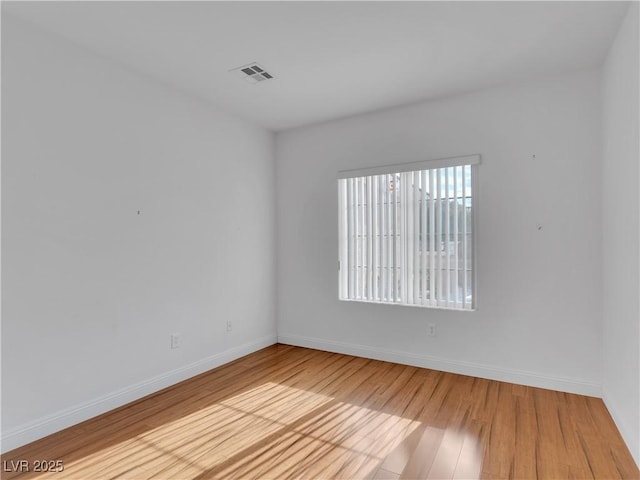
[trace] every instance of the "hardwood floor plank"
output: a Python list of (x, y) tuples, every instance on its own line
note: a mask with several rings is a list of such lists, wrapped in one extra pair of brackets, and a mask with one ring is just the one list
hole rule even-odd
[(426, 479), (442, 441), (445, 432), (441, 429), (432, 427), (427, 427), (423, 431), (419, 441), (409, 461), (401, 474), (401, 478), (408, 479)]
[(431, 467), (428, 472), (426, 478), (434, 480), (445, 479), (452, 479), (454, 475), (460, 456), (464, 442), (464, 437), (459, 431), (452, 429), (447, 429), (444, 433), (439, 447), (437, 451)]
[(380, 468), (387, 471), (395, 473), (399, 475), (403, 472), (409, 461), (413, 455), (424, 433), (425, 429), (423, 428), (418, 428), (410, 434), (386, 456)]
[(400, 479), (400, 474), (388, 471), (383, 469), (379, 469), (376, 473), (376, 475), (372, 478), (375, 480), (396, 480)]
[[(464, 440), (458, 461), (455, 467), (453, 478), (455, 480), (475, 480), (480, 478), (482, 467), (482, 460), (484, 453), (478, 440), (479, 436), (478, 434), (480, 430), (479, 425), (471, 423), (465, 430)], [(515, 478), (533, 478), (535, 477), (523, 477)]]
[(514, 478), (639, 479), (640, 473), (602, 401), (597, 399), (326, 352), (283, 345), (274, 345), (73, 427), (2, 455), (4, 467), (20, 460), (63, 460), (65, 471), (51, 475), (35, 472), (3, 471), (2, 479), (205, 479), (297, 478), (304, 479), (441, 479)]
[(556, 393), (549, 390), (537, 389), (533, 391), (533, 396), (535, 405), (536, 419), (538, 425), (537, 434), (538, 439), (536, 443), (537, 448), (537, 474), (543, 478), (568, 478), (567, 454), (564, 436), (559, 420), (559, 414), (557, 406), (557, 397)]
[(528, 395), (514, 395), (515, 405), (515, 440), (516, 442), (514, 464), (514, 478), (536, 478), (538, 474), (537, 471), (537, 459), (538, 427), (535, 410), (535, 404), (532, 397)]

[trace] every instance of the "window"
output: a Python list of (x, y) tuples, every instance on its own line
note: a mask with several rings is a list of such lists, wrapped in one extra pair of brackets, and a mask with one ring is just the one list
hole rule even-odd
[(476, 304), (474, 257), (474, 181), (476, 165), (481, 161), (478, 155), (416, 163), (339, 172), (339, 299), (346, 300), (465, 310), (473, 310)]

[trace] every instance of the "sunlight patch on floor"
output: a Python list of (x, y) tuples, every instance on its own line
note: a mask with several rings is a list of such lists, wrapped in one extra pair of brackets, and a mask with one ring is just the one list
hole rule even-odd
[[(281, 477), (293, 474), (309, 478), (352, 475), (356, 472), (373, 472), (390, 452), (418, 426), (419, 422), (339, 401), (331, 397), (271, 382), (266, 383), (196, 411), (158, 426), (149, 425), (149, 430), (130, 439), (95, 452), (65, 466), (65, 478), (194, 478), (199, 477), (234, 478)], [(333, 471), (315, 471), (314, 466), (319, 458), (330, 459)], [(167, 416), (175, 419), (177, 405)]]

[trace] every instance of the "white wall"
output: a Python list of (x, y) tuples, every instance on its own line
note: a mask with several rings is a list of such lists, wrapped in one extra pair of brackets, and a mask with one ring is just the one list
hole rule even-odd
[[(601, 132), (600, 71), (586, 71), (516, 86), (509, 86), (330, 122), (277, 135), (278, 289), (278, 333), (280, 341), (510, 381), (594, 395), (601, 394), (601, 195), (600, 172)], [(337, 171), (341, 170), (476, 153), (483, 155), (478, 174), (478, 310), (470, 313), (338, 301), (337, 248)], [(437, 323), (438, 337), (427, 336), (427, 323)]]
[[(275, 342), (275, 209), (274, 134), (213, 109), (209, 106), (36, 29), (8, 15), (2, 15), (2, 298), (2, 415), (3, 451)], [(183, 347), (173, 351), (169, 349), (171, 332), (182, 333)], [(226, 319), (233, 320), (233, 331), (226, 333)]]
[(640, 180), (639, 67), (639, 7), (637, 2), (633, 2), (608, 55), (603, 74), (603, 106), (604, 130), (603, 143), (604, 159), (602, 172), (603, 196), (603, 386), (604, 400), (638, 465), (640, 461), (640, 259), (639, 251), (640, 239)]

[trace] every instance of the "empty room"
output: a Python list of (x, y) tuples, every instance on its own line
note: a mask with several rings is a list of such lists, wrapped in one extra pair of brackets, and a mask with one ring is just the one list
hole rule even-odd
[(640, 77), (639, 2), (629, 1), (406, 1), (75, 1), (1, 2), (1, 479), (640, 479)]

